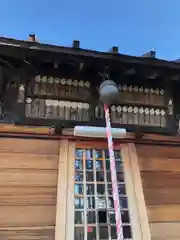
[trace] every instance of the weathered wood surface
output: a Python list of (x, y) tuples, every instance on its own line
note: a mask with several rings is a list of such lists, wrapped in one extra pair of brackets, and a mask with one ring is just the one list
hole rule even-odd
[(42, 227), (20, 227), (4, 228), (0, 228), (0, 239), (3, 240), (54, 240), (54, 226), (49, 226), (45, 227), (41, 226)]
[(179, 240), (180, 238), (180, 223), (174, 223), (176, 222), (170, 223), (172, 222), (168, 222), (166, 223), (151, 223), (150, 226), (151, 231), (152, 235), (152, 240)]
[(165, 146), (154, 146), (136, 145), (138, 156), (138, 160), (141, 173), (144, 195), (147, 207), (150, 226), (152, 237), (153, 240), (180, 239), (180, 187), (180, 147)]
[(7, 240), (54, 240), (54, 230), (56, 215), (57, 185), (58, 166), (59, 148), (59, 141), (34, 139), (21, 139), (1, 138), (0, 141), (0, 239)]

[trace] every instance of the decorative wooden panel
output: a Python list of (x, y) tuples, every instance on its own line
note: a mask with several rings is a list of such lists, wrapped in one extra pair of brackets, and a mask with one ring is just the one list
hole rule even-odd
[(162, 108), (156, 108), (132, 106), (121, 105), (115, 106), (115, 105), (111, 107), (111, 113), (112, 123), (125, 124), (138, 125), (145, 126), (143, 125), (150, 126), (166, 127), (166, 113), (164, 109)]
[(52, 100), (36, 99), (28, 98), (26, 101), (26, 117), (33, 118), (59, 119), (62, 120), (79, 121), (88, 122), (89, 120), (89, 112), (90, 106), (88, 103), (78, 102), (62, 101)]
[(123, 102), (140, 104), (144, 105), (161, 106), (165, 105), (165, 93), (164, 89), (154, 88), (148, 88), (141, 86), (124, 85), (126, 84), (122, 85), (119, 85), (120, 95), (120, 101)]
[(54, 140), (22, 139), (17, 139), (5, 138), (0, 140), (0, 220), (0, 239), (8, 240), (12, 239), (25, 240), (33, 239), (34, 240), (54, 240), (54, 230), (56, 214), (57, 190), (57, 177), (59, 149), (59, 142)]
[(32, 94), (40, 96), (45, 96), (46, 98), (53, 99), (55, 98), (60, 99), (69, 99), (77, 101), (77, 100), (82, 101), (88, 101), (90, 97), (90, 93), (89, 88), (90, 90), (90, 84), (88, 81), (78, 80), (74, 80), (70, 78), (69, 79), (57, 77), (49, 76), (43, 76), (37, 75), (34, 80), (33, 86), (31, 88)]

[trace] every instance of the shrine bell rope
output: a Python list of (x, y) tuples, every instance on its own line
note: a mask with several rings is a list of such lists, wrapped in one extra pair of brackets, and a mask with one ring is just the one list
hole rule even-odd
[(119, 195), (117, 178), (116, 169), (115, 159), (113, 143), (111, 130), (111, 126), (109, 110), (108, 106), (105, 103), (104, 106), (105, 115), (106, 123), (106, 132), (108, 143), (108, 147), (110, 159), (110, 165), (111, 173), (112, 185), (113, 197), (115, 213), (116, 222), (117, 240), (124, 240), (123, 232), (122, 219), (121, 215), (120, 206)]

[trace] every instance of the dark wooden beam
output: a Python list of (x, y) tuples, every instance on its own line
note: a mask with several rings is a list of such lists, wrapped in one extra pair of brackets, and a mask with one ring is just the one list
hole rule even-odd
[(76, 57), (78, 56), (80, 57), (102, 59), (102, 61), (120, 61), (129, 64), (138, 64), (144, 66), (156, 67), (173, 69), (180, 70), (180, 65), (179, 63), (162, 60), (158, 59), (154, 60), (153, 58), (147, 57), (141, 58), (143, 57), (137, 57), (120, 54), (112, 54), (105, 52), (104, 53), (90, 50), (80, 49), (67, 47), (55, 46), (46, 44), (30, 42), (25, 41), (21, 41), (13, 39), (4, 38), (0, 38), (0, 48), (5, 47), (11, 47), (15, 48), (17, 52), (21, 49), (35, 51), (42, 51), (56, 53), (64, 55), (72, 55)]

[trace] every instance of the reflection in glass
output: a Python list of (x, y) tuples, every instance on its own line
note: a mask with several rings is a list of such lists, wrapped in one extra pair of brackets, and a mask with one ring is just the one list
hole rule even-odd
[(93, 160), (86, 160), (86, 169), (89, 170), (93, 170)]
[(121, 211), (122, 222), (125, 223), (129, 223), (130, 222), (129, 215), (128, 211)]
[[(75, 220), (75, 236), (74, 240), (115, 240), (117, 236), (116, 235), (116, 225), (112, 187), (110, 166), (109, 153), (105, 150), (79, 149), (76, 151), (75, 168), (75, 179), (74, 190), (75, 194), (74, 198)], [(123, 225), (124, 239), (131, 238), (130, 217), (129, 219), (128, 204), (124, 180), (124, 174), (123, 163), (121, 160), (120, 151), (115, 151), (117, 176), (121, 210), (121, 214)], [(76, 228), (77, 224), (82, 225), (82, 228)], [(86, 235), (84, 235), (84, 231), (86, 231)], [(84, 224), (86, 226), (84, 229)], [(84, 237), (87, 236), (87, 239)]]
[(108, 233), (108, 226), (100, 226), (99, 232), (100, 236), (100, 239), (108, 239), (109, 234)]
[(94, 180), (93, 172), (91, 171), (87, 171), (86, 174), (86, 181), (89, 182), (93, 182)]
[(102, 170), (103, 168), (103, 161), (99, 160), (96, 160), (96, 170)]
[(84, 199), (82, 198), (76, 197), (74, 200), (75, 209), (83, 209), (84, 207)]
[(123, 228), (123, 232), (124, 238), (128, 238), (127, 239), (132, 237), (131, 230), (130, 226), (124, 226)]
[(76, 158), (82, 159), (83, 158), (83, 154), (84, 150), (82, 149), (76, 149)]
[(102, 150), (95, 150), (95, 159), (102, 159), (103, 157)]
[(75, 172), (75, 181), (78, 182), (83, 182), (83, 172), (81, 171), (77, 172)]
[(95, 197), (88, 197), (87, 200), (88, 204), (88, 208), (91, 209), (95, 209)]
[(96, 223), (95, 211), (88, 211), (87, 215), (87, 219), (88, 223)]
[(117, 172), (117, 181), (120, 182), (124, 182), (124, 174), (122, 173)]
[(128, 204), (127, 199), (126, 197), (120, 197), (119, 201), (120, 199), (120, 204), (121, 208), (128, 208)]
[(74, 240), (84, 240), (84, 227), (75, 227), (74, 236)]
[(92, 150), (90, 149), (86, 149), (86, 159), (91, 159), (92, 157)]
[(94, 195), (94, 184), (87, 184), (86, 189), (87, 196), (88, 195)]
[(123, 170), (123, 166), (122, 162), (116, 161), (116, 171), (118, 172), (122, 172)]
[(88, 226), (87, 230), (88, 229), (87, 237), (87, 240), (96, 240), (96, 227), (92, 226)]
[(105, 184), (97, 184), (97, 194), (100, 195), (105, 195)]
[(75, 224), (84, 224), (84, 212), (82, 211), (75, 211)]
[(79, 195), (83, 194), (83, 184), (75, 184), (74, 189), (74, 193), (78, 195), (79, 193)]
[(81, 160), (75, 160), (75, 169), (78, 170), (83, 170), (83, 161)]
[(96, 181), (101, 182), (105, 181), (104, 180), (104, 172), (102, 171), (97, 171), (96, 174)]

